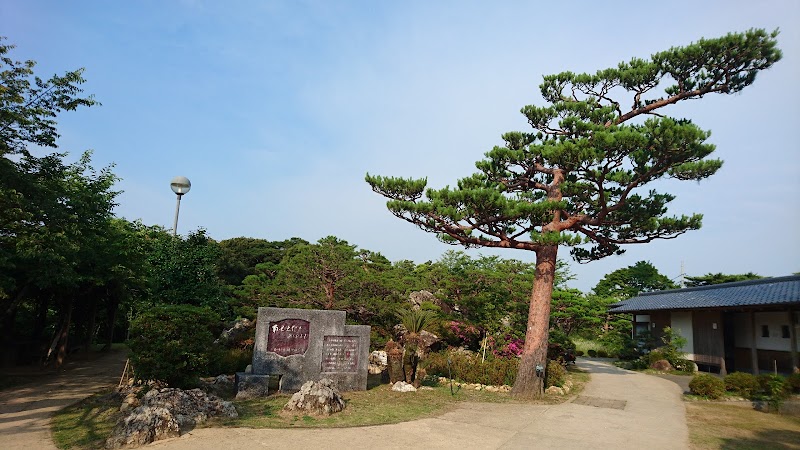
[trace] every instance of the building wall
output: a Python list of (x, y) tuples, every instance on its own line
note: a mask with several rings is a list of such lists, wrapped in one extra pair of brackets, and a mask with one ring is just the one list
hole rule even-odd
[(680, 350), (690, 356), (694, 354), (694, 339), (692, 321), (692, 311), (673, 311), (671, 314), (671, 329), (686, 340), (686, 344)]
[(694, 354), (720, 357), (724, 357), (723, 333), (722, 314), (718, 311), (694, 311), (692, 327)]
[(671, 326), (671, 315), (670, 311), (655, 311), (650, 313), (650, 330), (656, 342), (660, 347), (661, 343), (661, 338), (663, 335), (663, 328), (666, 327)]
[[(756, 347), (761, 350), (767, 350), (787, 352), (791, 351), (791, 342), (789, 337), (783, 337), (783, 327), (790, 327), (788, 312), (755, 312), (756, 338)], [(735, 346), (741, 348), (752, 348), (752, 335), (750, 318), (748, 313), (738, 313), (734, 315), (735, 327)], [(766, 326), (769, 336), (763, 336), (764, 327)], [(800, 347), (800, 339), (797, 339), (798, 347)]]

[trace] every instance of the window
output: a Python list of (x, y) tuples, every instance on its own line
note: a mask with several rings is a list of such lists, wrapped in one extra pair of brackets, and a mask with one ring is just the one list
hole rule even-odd
[(768, 325), (762, 325), (761, 330), (761, 336), (764, 337), (768, 337), (770, 336), (769, 332), (769, 328)]
[(788, 325), (783, 325), (781, 326), (782, 334), (782, 338), (790, 338), (790, 329)]

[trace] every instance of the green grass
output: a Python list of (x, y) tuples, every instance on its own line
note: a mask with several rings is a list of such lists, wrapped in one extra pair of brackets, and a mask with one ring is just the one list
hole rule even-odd
[[(316, 416), (283, 411), (283, 406), (289, 401), (290, 395), (274, 394), (264, 398), (233, 402), (240, 416), (236, 419), (214, 418), (199, 426), (208, 427), (289, 428), (323, 428), (365, 426), (397, 423), (440, 415), (455, 408), (462, 402), (516, 402), (509, 394), (475, 390), (455, 385), (452, 395), (449, 384), (438, 384), (421, 389), (414, 393), (401, 393), (392, 391), (389, 384), (371, 384), (368, 390), (341, 393), (347, 405), (343, 411), (329, 416)], [(102, 448), (105, 440), (121, 415), (118, 410), (121, 401), (120, 397), (110, 392), (96, 395), (56, 413), (52, 422), (53, 439), (58, 447), (64, 449), (91, 449)], [(571, 367), (569, 372), (575, 386), (570, 395), (578, 393), (589, 379), (589, 375)], [(571, 396), (546, 396), (535, 403), (555, 404), (568, 400)]]
[(601, 351), (601, 350), (605, 351), (609, 354), (612, 354), (609, 348), (599, 341), (591, 340), (579, 337), (575, 337), (571, 340), (576, 346), (576, 350), (584, 351), (584, 355), (588, 355), (589, 350)]
[(104, 447), (105, 440), (110, 434), (116, 422), (122, 414), (119, 412), (120, 398), (110, 393), (95, 395), (56, 413), (51, 421), (51, 429), (54, 442), (57, 447), (63, 449), (95, 449)]

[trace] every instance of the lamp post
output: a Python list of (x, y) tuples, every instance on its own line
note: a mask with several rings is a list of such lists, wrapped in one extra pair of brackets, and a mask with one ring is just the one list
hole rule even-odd
[(188, 178), (181, 176), (175, 176), (171, 181), (170, 186), (172, 190), (177, 196), (177, 201), (174, 222), (173, 231), (173, 235), (176, 236), (181, 198), (184, 194), (188, 193), (191, 188), (191, 183)]

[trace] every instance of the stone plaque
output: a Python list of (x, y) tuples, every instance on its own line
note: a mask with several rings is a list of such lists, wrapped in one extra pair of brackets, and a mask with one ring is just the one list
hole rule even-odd
[(304, 354), (308, 348), (309, 344), (309, 322), (301, 319), (286, 319), (269, 323), (268, 332), (267, 351), (276, 353), (281, 356), (300, 355)]
[(356, 372), (358, 369), (358, 360), (359, 336), (324, 336), (323, 341), (321, 372)]

